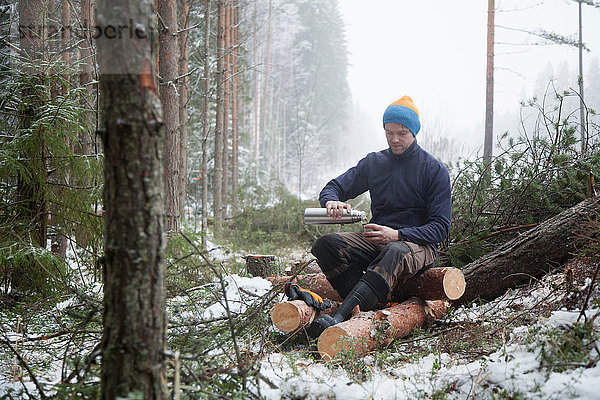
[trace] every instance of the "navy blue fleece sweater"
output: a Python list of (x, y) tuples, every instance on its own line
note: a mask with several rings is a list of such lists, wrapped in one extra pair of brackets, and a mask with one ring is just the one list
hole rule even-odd
[(323, 208), (328, 200), (347, 201), (367, 191), (370, 191), (372, 217), (370, 222), (398, 229), (400, 238), (417, 244), (430, 244), (435, 245), (445, 239), (449, 231), (451, 214), (451, 189), (449, 173), (445, 165), (421, 148), (416, 141), (401, 155), (394, 155), (389, 148), (382, 151), (370, 153), (355, 166), (331, 181), (321, 191), (319, 199)]

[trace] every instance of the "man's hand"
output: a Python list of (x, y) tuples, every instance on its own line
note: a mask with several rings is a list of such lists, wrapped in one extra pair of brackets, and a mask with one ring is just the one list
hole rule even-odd
[(345, 208), (349, 214), (351, 211), (351, 205), (343, 202), (330, 200), (326, 203), (327, 215), (332, 217), (335, 219), (341, 218), (343, 215), (343, 211)]
[(366, 232), (363, 232), (363, 236), (366, 241), (372, 244), (379, 245), (385, 245), (392, 242), (399, 240), (398, 231), (389, 227), (370, 223), (364, 226)]

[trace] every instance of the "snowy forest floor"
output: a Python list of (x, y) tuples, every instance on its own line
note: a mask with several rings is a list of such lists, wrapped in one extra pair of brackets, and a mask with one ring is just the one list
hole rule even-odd
[[(512, 290), (496, 300), (456, 307), (442, 319), (412, 333), (409, 337), (393, 342), (389, 347), (361, 356), (350, 352), (333, 362), (320, 361), (315, 345), (302, 331), (294, 336), (285, 335), (271, 325), (268, 312), (271, 306), (283, 297), (265, 279), (248, 277), (227, 267), (228, 260), (214, 251), (221, 278), (193, 286), (171, 285), (167, 302), (169, 348), (182, 353), (169, 352), (169, 382), (171, 391), (178, 387), (182, 398), (224, 398), (316, 399), (598, 399), (600, 383), (600, 283), (597, 275), (598, 256), (575, 258), (538, 280), (532, 279), (530, 286)], [(25, 306), (16, 304), (0, 310), (0, 398), (39, 398), (39, 392), (67, 399), (75, 393), (84, 398), (98, 393), (99, 349), (102, 329), (100, 311), (102, 288), (91, 276), (79, 272), (79, 292)], [(288, 259), (278, 258), (283, 266), (307, 253), (288, 251)], [(230, 383), (235, 374), (251, 376), (240, 387)], [(229, 320), (238, 328), (228, 331)]]

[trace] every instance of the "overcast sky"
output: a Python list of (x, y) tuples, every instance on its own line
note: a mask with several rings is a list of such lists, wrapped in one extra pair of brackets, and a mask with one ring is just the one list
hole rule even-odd
[[(442, 122), (457, 138), (466, 132), (473, 132), (475, 126), (482, 123), (485, 115), (485, 80), (486, 56), (487, 1), (479, 0), (446, 1), (420, 0), (405, 1), (401, 0), (339, 0), (347, 28), (347, 38), (351, 64), (348, 79), (353, 98), (359, 103), (372, 120), (374, 129), (381, 129), (381, 115), (388, 104), (405, 94), (410, 95), (420, 109), (422, 123)], [(576, 37), (578, 30), (578, 5), (570, 0), (549, 0), (544, 2), (533, 0), (513, 1), (496, 1), (496, 26), (496, 39), (495, 110), (497, 114), (518, 109), (523, 95), (530, 95), (539, 72), (550, 62), (557, 68), (566, 60), (574, 72), (577, 67), (577, 49), (565, 46), (523, 46), (522, 44), (540, 42), (540, 38), (504, 28), (514, 28), (534, 31), (542, 29)], [(600, 10), (584, 5), (583, 10), (584, 41), (592, 51), (584, 54), (584, 74), (593, 57), (600, 58)], [(380, 139), (385, 144), (383, 134)], [(479, 139), (465, 138), (471, 141)]]

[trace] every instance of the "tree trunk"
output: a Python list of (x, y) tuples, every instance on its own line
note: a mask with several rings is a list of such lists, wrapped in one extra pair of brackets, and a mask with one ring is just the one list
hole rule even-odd
[(578, 81), (579, 87), (580, 113), (580, 126), (581, 154), (585, 153), (587, 149), (587, 140), (586, 117), (584, 95), (583, 68), (583, 52), (582, 29), (582, 0), (578, 0), (579, 32), (579, 58), (578, 62), (579, 66), (579, 77)]
[(570, 258), (572, 254), (584, 248), (597, 231), (592, 225), (592, 221), (597, 220), (600, 214), (600, 195), (586, 200), (554, 217), (547, 220), (530, 230), (522, 234), (488, 254), (469, 264), (463, 268), (466, 282), (466, 291), (458, 302), (464, 303), (479, 298), (490, 300), (504, 294), (507, 290), (529, 282), (533, 279), (541, 276), (551, 268), (561, 264)]
[(224, 221), (227, 217), (228, 199), (229, 156), (229, 125), (231, 89), (230, 80), (230, 71), (231, 49), (230, 43), (231, 31), (231, 10), (230, 1), (226, 1), (224, 13), (225, 21), (223, 35), (224, 49), (223, 86), (223, 144), (222, 149), (223, 153), (222, 158), (223, 167), (222, 168), (223, 172), (221, 186), (221, 191), (222, 205), (221, 216)]
[(232, 50), (231, 74), (232, 76), (232, 108), (231, 112), (232, 132), (232, 160), (231, 164), (232, 174), (232, 211), (235, 216), (239, 208), (237, 195), (238, 187), (238, 178), (239, 138), (239, 127), (238, 110), (239, 104), (238, 81), (237, 73), (238, 73), (238, 62), (239, 10), (238, 0), (234, 0), (233, 5), (233, 15)]
[(136, 35), (132, 40), (114, 40), (100, 36), (97, 42), (101, 76), (103, 124), (101, 135), (105, 150), (104, 173), (105, 240), (104, 267), (104, 301), (101, 380), (104, 399), (126, 398), (167, 399), (167, 394), (164, 353), (166, 320), (165, 316), (164, 201), (164, 177), (162, 151), (164, 140), (161, 127), (161, 108), (155, 80), (156, 70), (155, 44), (152, 40), (155, 27), (154, 0), (144, 0), (137, 2), (101, 0), (98, 7), (98, 20), (103, 30), (108, 26), (128, 25), (130, 19), (137, 22)]
[(290, 333), (297, 331), (308, 326), (315, 319), (322, 315), (329, 315), (333, 316), (338, 309), (341, 303), (339, 302), (333, 302), (331, 307), (323, 311), (319, 312), (312, 307), (308, 305), (302, 300), (295, 300), (291, 301), (284, 301), (276, 304), (271, 311), (271, 320), (276, 327), (282, 331)]
[[(94, 114), (97, 110), (97, 86), (94, 82), (95, 78), (95, 59), (92, 39), (94, 23), (93, 0), (81, 0), (81, 11), (79, 20), (83, 29), (81, 42), (79, 45), (79, 53), (81, 66), (79, 77), (79, 86), (85, 89), (80, 93), (79, 103), (82, 108), (90, 111), (86, 112), (82, 124), (86, 128), (81, 131), (80, 137), (78, 137), (74, 147), (75, 154), (87, 156), (98, 152), (95, 145), (97, 140), (95, 135), (97, 118)], [(85, 228), (80, 226), (75, 226), (75, 241), (81, 247), (86, 247), (90, 238)], [(91, 186), (96, 184), (96, 182), (87, 182), (81, 177), (74, 177), (77, 183), (83, 186)]]
[[(390, 300), (395, 301), (401, 301), (413, 296), (419, 297), (425, 300), (455, 300), (460, 298), (465, 291), (465, 279), (461, 271), (455, 268), (447, 268), (435, 267), (430, 268), (406, 281), (404, 284), (400, 285), (394, 290), (390, 296)], [(328, 281), (323, 273), (316, 274), (299, 275), (295, 278), (291, 276), (272, 277), (266, 278), (274, 285), (283, 285), (287, 282), (296, 281), (303, 287), (314, 292), (324, 298), (336, 301), (341, 301), (342, 299)]]
[(260, 145), (260, 137), (258, 121), (259, 121), (259, 93), (258, 84), (259, 78), (257, 69), (258, 65), (258, 32), (257, 9), (257, 1), (254, 2), (253, 19), (253, 110), (254, 152), (255, 172), (254, 170), (255, 177), (258, 181), (258, 165)]
[(270, 58), (271, 30), (272, 6), (272, 0), (269, 0), (268, 18), (267, 27), (267, 40), (266, 45), (265, 64), (264, 83), (262, 100), (261, 123), (260, 127), (261, 131), (260, 135), (263, 142), (267, 140), (266, 136), (267, 126), (267, 106), (269, 97), (268, 96), (269, 80)]
[(189, 0), (181, 0), (181, 31), (179, 35), (179, 122), (181, 135), (180, 144), (180, 152), (181, 168), (179, 190), (179, 203), (182, 210), (184, 209), (187, 196), (188, 182), (188, 110), (189, 92), (188, 94), (189, 80), (188, 74), (189, 68), (189, 55), (188, 32), (187, 30), (190, 10), (189, 9)]
[(356, 315), (346, 321), (328, 328), (319, 336), (317, 347), (319, 352), (325, 360), (332, 360), (341, 352), (349, 350), (356, 354), (363, 354), (375, 349), (384, 347), (390, 344), (393, 340), (407, 336), (415, 329), (426, 323), (442, 317), (449, 307), (449, 303), (441, 300), (427, 301), (414, 297), (402, 303), (376, 312), (364, 312)]
[[(66, 257), (67, 243), (67, 236), (70, 231), (68, 226), (70, 222), (62, 218), (61, 211), (58, 206), (54, 205), (50, 207), (51, 220), (50, 223), (54, 226), (55, 234), (51, 244), (51, 249), (53, 253), (63, 258)], [(62, 56), (63, 70), (59, 72), (62, 74), (66, 84), (62, 84), (58, 89), (61, 95), (66, 95), (71, 85), (71, 79), (68, 73), (68, 69), (71, 68), (71, 51), (67, 50), (71, 44), (70, 41), (70, 35), (64, 34), (61, 38), (63, 51)], [(62, 0), (61, 9), (61, 26), (69, 33), (71, 26), (70, 18), (71, 12), (69, 0)], [(65, 188), (76, 181), (76, 177), (71, 176), (66, 170), (65, 175), (61, 175), (57, 178), (59, 183), (65, 187)], [(65, 144), (74, 151), (74, 141), (65, 135)], [(55, 189), (57, 197), (61, 198), (61, 192), (66, 189), (60, 187)], [(52, 97), (54, 100), (55, 96), (53, 93)]]
[[(201, 216), (201, 223), (202, 231), (206, 233), (208, 229), (208, 139), (209, 130), (208, 127), (208, 103), (210, 99), (209, 91), (210, 67), (209, 53), (210, 45), (210, 39), (211, 3), (209, 0), (205, 0), (204, 9), (204, 45), (203, 54), (204, 60), (203, 83), (202, 126), (202, 164), (201, 173), (202, 185)], [(206, 240), (206, 235), (202, 235), (202, 248), (206, 249), (207, 245)]]
[(179, 46), (177, 32), (177, 12), (175, 0), (157, 0), (159, 20), (159, 76), (161, 77), (160, 98), (163, 110), (164, 143), (165, 198), (166, 226), (167, 231), (178, 231), (178, 225), (181, 214), (180, 192), (181, 170), (179, 109), (180, 105), (175, 84), (178, 76)]
[(491, 162), (493, 150), (493, 116), (494, 94), (494, 35), (495, 27), (494, 23), (495, 9), (495, 0), (488, 0), (488, 11), (487, 34), (487, 60), (486, 83), (486, 107), (485, 128), (484, 151), (484, 162), (488, 164)]
[[(93, 55), (93, 44), (92, 39), (94, 23), (93, 0), (82, 0), (81, 5), (81, 22), (83, 29), (84, 39), (80, 45), (80, 56), (82, 64), (80, 76), (80, 86), (85, 88), (85, 91), (81, 94), (80, 103), (82, 107), (91, 110), (96, 110), (93, 81), (94, 79), (94, 67), (95, 61)], [(89, 129), (84, 132), (84, 136), (80, 138), (76, 150), (77, 154), (88, 155), (92, 153), (93, 143), (95, 140), (92, 125), (92, 121), (90, 117), (86, 116), (86, 125)]]
[(214, 164), (213, 187), (213, 212), (215, 223), (215, 231), (219, 232), (222, 220), (222, 196), (223, 166), (223, 141), (224, 111), (224, 41), (225, 19), (225, 0), (218, 0), (217, 4), (218, 10), (217, 45), (217, 67), (216, 80), (217, 88), (216, 92), (217, 98), (215, 134), (214, 145)]

